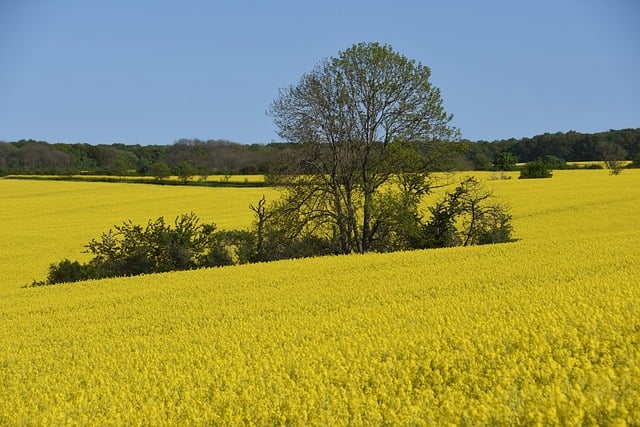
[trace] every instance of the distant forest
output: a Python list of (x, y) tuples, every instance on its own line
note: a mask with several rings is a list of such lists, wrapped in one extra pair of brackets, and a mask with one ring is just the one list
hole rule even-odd
[[(187, 166), (193, 175), (228, 174), (267, 174), (287, 150), (296, 150), (296, 145), (289, 143), (252, 144), (248, 145), (222, 140), (180, 139), (172, 145), (93, 145), (85, 143), (49, 143), (44, 141), (24, 140), (13, 142), (0, 142), (0, 175), (15, 174), (56, 174), (60, 175), (79, 174), (136, 175), (162, 176), (177, 174)], [(568, 162), (611, 160), (633, 160), (635, 166), (640, 165), (640, 128), (585, 134), (573, 131), (539, 135), (529, 138), (488, 141), (458, 141), (464, 148), (455, 165), (458, 170), (494, 170), (499, 168), (497, 159), (509, 152), (517, 162), (528, 162), (536, 160), (553, 159), (556, 166)]]

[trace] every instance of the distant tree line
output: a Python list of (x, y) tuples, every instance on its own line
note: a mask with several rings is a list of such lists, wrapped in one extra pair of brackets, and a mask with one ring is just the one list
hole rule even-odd
[(246, 145), (224, 140), (180, 139), (172, 145), (128, 145), (122, 144), (102, 145), (58, 143), (50, 144), (44, 141), (22, 140), (15, 142), (0, 142), (0, 174), (92, 174), (158, 176), (179, 175), (186, 167), (191, 175), (227, 174), (262, 174), (267, 173), (273, 160), (287, 144)]
[[(194, 175), (225, 174), (265, 174), (273, 172), (278, 159), (286, 156), (289, 151), (299, 149), (297, 144), (284, 143), (254, 144), (249, 145), (223, 140), (180, 139), (172, 145), (127, 145), (123, 144), (101, 145), (61, 143), (50, 144), (44, 141), (22, 140), (15, 142), (0, 142), (0, 175), (13, 174), (93, 174), (158, 176), (179, 175), (184, 172)], [(463, 140), (459, 142), (461, 154), (455, 159), (455, 168), (461, 170), (507, 170), (506, 165), (542, 160), (552, 169), (563, 168), (566, 162), (632, 160), (634, 166), (640, 166), (640, 128), (585, 134), (573, 131), (494, 141), (475, 141)]]
[(458, 159), (459, 169), (478, 170), (486, 170), (505, 169), (500, 163), (508, 154), (514, 162), (527, 163), (542, 159), (551, 169), (561, 169), (566, 162), (632, 160), (635, 167), (640, 166), (640, 128), (633, 129), (613, 130), (589, 134), (580, 133), (575, 131), (551, 133), (518, 139), (514, 138), (492, 141), (465, 141), (468, 145), (468, 150)]

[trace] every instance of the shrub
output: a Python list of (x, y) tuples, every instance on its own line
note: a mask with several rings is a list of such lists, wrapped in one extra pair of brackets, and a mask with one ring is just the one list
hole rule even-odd
[(77, 261), (72, 261), (65, 259), (57, 264), (53, 264), (50, 268), (50, 272), (46, 280), (50, 283), (70, 282), (84, 280), (90, 276), (86, 266), (81, 264)]
[(59, 263), (51, 265), (46, 282), (33, 282), (33, 286), (100, 278), (193, 269), (195, 268), (227, 265), (235, 263), (232, 246), (240, 241), (236, 235), (228, 232), (216, 232), (216, 224), (200, 224), (197, 216), (192, 213), (179, 215), (172, 226), (166, 223), (163, 217), (148, 222), (145, 227), (128, 221), (102, 234), (100, 238), (91, 240), (86, 246), (87, 251), (94, 256), (87, 264), (81, 264), (76, 261), (63, 260)]
[(527, 179), (548, 178), (552, 177), (552, 173), (544, 162), (540, 160), (530, 162), (526, 163), (521, 169), (519, 179)]
[(107, 276), (125, 276), (149, 273), (191, 269), (197, 267), (196, 257), (199, 253), (205, 251), (209, 236), (215, 231), (215, 225), (200, 224), (196, 215), (191, 213), (177, 217), (173, 227), (165, 222), (163, 216), (154, 221), (149, 221), (145, 227), (134, 224), (130, 221), (124, 223), (105, 233), (98, 240), (94, 239), (86, 246), (89, 252), (95, 256), (89, 263), (96, 270)]
[(496, 202), (492, 193), (484, 188), (481, 183), (472, 177), (465, 180), (458, 185), (454, 191), (445, 195), (444, 199), (431, 208), (432, 217), (425, 226), (425, 247), (441, 247), (477, 245), (507, 242), (512, 240), (511, 216), (507, 208)]

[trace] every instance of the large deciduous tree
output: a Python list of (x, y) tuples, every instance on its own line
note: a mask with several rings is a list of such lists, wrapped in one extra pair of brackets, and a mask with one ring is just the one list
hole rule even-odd
[(269, 109), (282, 138), (299, 145), (276, 176), (279, 182), (288, 186), (289, 191), (277, 207), (283, 233), (294, 237), (303, 234), (318, 236), (332, 242), (336, 253), (365, 252), (373, 249), (385, 250), (383, 238), (393, 240), (394, 250), (416, 224), (407, 224), (417, 217), (417, 206), (421, 197), (430, 189), (429, 172), (446, 166), (456, 145), (450, 143), (458, 138), (458, 131), (450, 125), (453, 116), (444, 111), (440, 90), (431, 84), (429, 68), (396, 52), (389, 46), (376, 43), (360, 43), (322, 62), (312, 71), (304, 75), (297, 84), (281, 90)]

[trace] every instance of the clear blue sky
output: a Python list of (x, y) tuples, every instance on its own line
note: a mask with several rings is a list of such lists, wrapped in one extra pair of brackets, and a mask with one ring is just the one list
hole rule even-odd
[(572, 130), (583, 132), (640, 127), (640, 0), (382, 1), (275, 1), (0, 0), (0, 140), (39, 139), (54, 142), (149, 144), (171, 144), (179, 138), (226, 139), (243, 143), (264, 143), (280, 140), (271, 118), (264, 113), (280, 88), (293, 84), (320, 61), (360, 42), (375, 41), (392, 46), (396, 51), (431, 68), (433, 83), (441, 89), (445, 105), (465, 138), (490, 140)]

